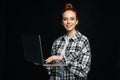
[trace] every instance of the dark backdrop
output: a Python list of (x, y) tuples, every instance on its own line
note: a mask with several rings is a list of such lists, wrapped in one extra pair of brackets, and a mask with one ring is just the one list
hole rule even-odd
[[(62, 26), (61, 25), (61, 12), (64, 7), (65, 3), (69, 2), (67, 0), (63, 1), (63, 0), (56, 1), (42, 0), (39, 1), (33, 0), (11, 0), (9, 1), (5, 0), (1, 0), (1, 5), (0, 16), (1, 14), (0, 23), (0, 55), (0, 80), (18, 80), (25, 79), (38, 80), (42, 79), (43, 80), (47, 80), (49, 77), (45, 68), (41, 66), (37, 66), (29, 62), (25, 61), (24, 57), (23, 48), (21, 39), (21, 35), (27, 33), (31, 33), (35, 34), (38, 33), (41, 35), (42, 39), (43, 48), (44, 56), (46, 59), (50, 54), (50, 52), (53, 41), (58, 37), (64, 34), (65, 32)], [(119, 23), (119, 13), (120, 7), (118, 1), (114, 0), (115, 1), (108, 1), (104, 0), (104, 1), (100, 0), (96, 1), (92, 0), (69, 0), (79, 12), (80, 21), (78, 30), (79, 29), (81, 33), (87, 36), (90, 42), (91, 48), (92, 59), (91, 70), (88, 75), (88, 80), (119, 80), (120, 78), (120, 74), (119, 76), (120, 70), (120, 45), (119, 41), (120, 39), (118, 27), (120, 26)], [(46, 75), (45, 77), (43, 76)]]

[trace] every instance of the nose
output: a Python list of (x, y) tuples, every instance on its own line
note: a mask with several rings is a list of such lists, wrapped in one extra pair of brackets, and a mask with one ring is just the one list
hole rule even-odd
[(67, 20), (68, 25), (70, 22), (70, 20)]

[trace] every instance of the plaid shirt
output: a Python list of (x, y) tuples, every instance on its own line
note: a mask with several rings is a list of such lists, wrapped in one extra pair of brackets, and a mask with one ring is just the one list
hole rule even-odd
[[(46, 68), (49, 70), (50, 74), (50, 80), (85, 80), (87, 79), (87, 75), (90, 70), (91, 59), (91, 55), (90, 46), (88, 39), (78, 31), (77, 31), (75, 35), (71, 38), (69, 39), (69, 43), (66, 48), (65, 53), (65, 57), (59, 62), (67, 64), (69, 66), (63, 67), (63, 69), (60, 68), (62, 67), (56, 66), (57, 67), (52, 67)], [(55, 41), (52, 46), (51, 56), (52, 55), (60, 55), (64, 47), (65, 41), (64, 37), (66, 36), (66, 34), (60, 37), (56, 40)], [(62, 76), (63, 76), (63, 78), (65, 79), (61, 79), (61, 75)], [(62, 71), (63, 73), (63, 75), (62, 75), (61, 74)]]

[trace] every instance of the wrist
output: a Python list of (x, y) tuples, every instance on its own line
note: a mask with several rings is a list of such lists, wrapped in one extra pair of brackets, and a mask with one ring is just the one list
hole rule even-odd
[(63, 58), (63, 56), (59, 56), (59, 60), (62, 60)]

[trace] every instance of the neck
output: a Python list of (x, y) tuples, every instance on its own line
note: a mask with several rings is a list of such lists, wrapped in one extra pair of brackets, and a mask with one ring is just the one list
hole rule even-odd
[(74, 36), (76, 32), (76, 30), (72, 30), (72, 31), (67, 32), (67, 36), (70, 37)]

